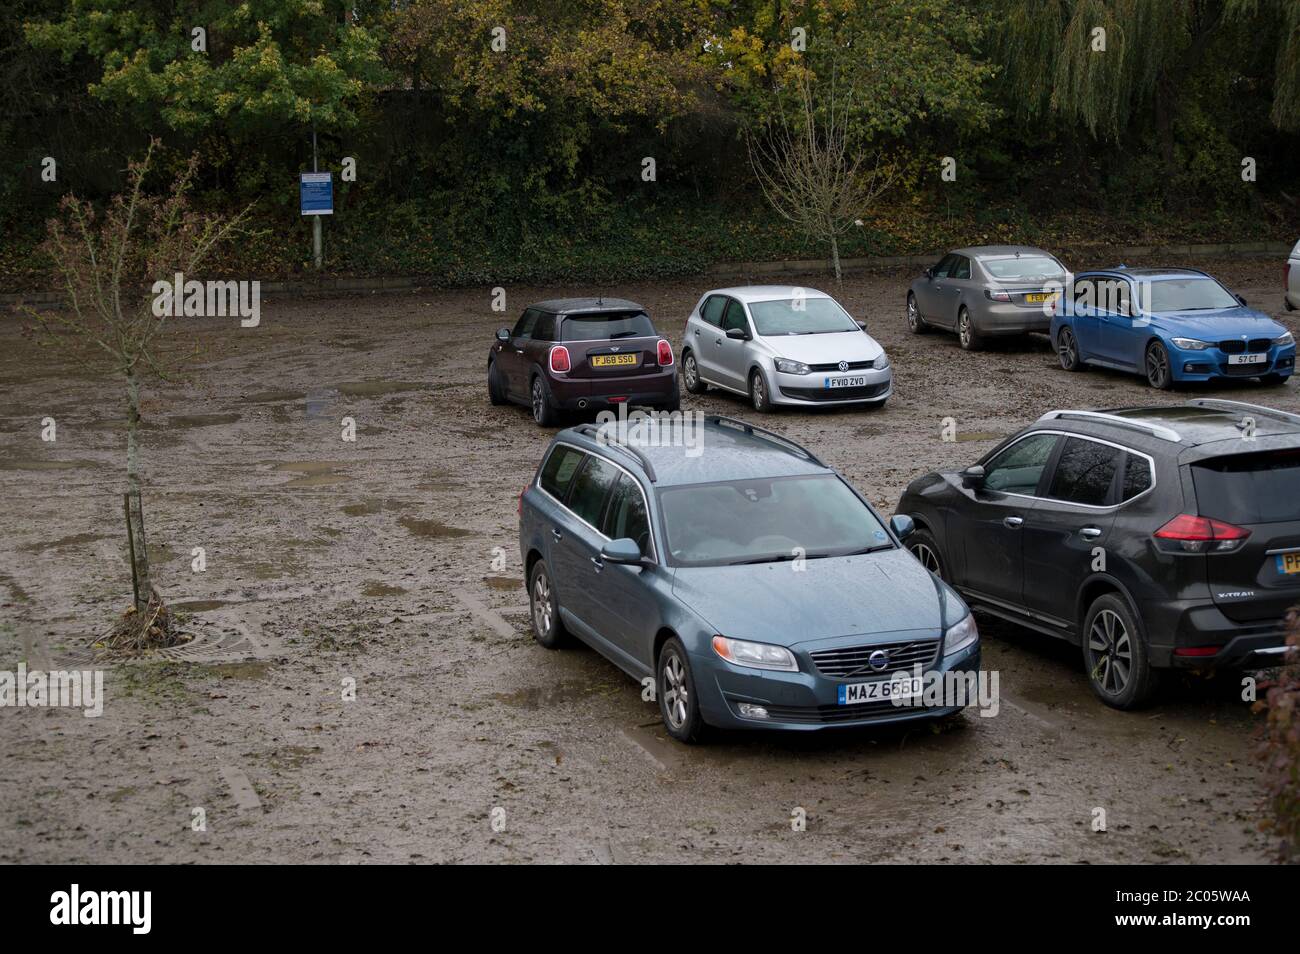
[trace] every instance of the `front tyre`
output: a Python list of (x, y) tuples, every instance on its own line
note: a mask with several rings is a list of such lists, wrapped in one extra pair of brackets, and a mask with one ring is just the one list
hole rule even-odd
[(914, 334), (926, 334), (929, 330), (929, 326), (921, 316), (919, 310), (914, 294), (909, 292), (907, 298), (906, 313), (909, 330)]
[(702, 741), (708, 730), (700, 712), (694, 678), (686, 651), (680, 640), (674, 636), (667, 641), (661, 650), (657, 666), (657, 696), (664, 725), (669, 735), (681, 742), (691, 744)]
[(495, 406), (503, 405), (507, 403), (500, 372), (495, 361), (491, 361), (488, 368), (488, 391), (490, 403)]
[(544, 560), (538, 560), (532, 568), (529, 578), (530, 617), (534, 636), (538, 643), (549, 649), (561, 648), (568, 640), (568, 634), (559, 618), (558, 603), (554, 586), (549, 575), (549, 569)]
[(1057, 341), (1057, 351), (1061, 366), (1065, 371), (1074, 372), (1083, 370), (1084, 366), (1081, 359), (1077, 342), (1070, 328), (1063, 328), (1058, 332)]
[(1147, 643), (1137, 620), (1125, 600), (1115, 594), (1106, 594), (1094, 601), (1085, 618), (1082, 645), (1084, 660), (1092, 690), (1104, 703), (1117, 709), (1128, 710), (1138, 708), (1149, 698), (1156, 685), (1156, 674), (1150, 666)]
[(749, 391), (752, 408), (759, 413), (769, 413), (772, 408), (766, 382), (761, 372), (756, 369), (751, 373), (749, 383)]
[(1145, 363), (1146, 376), (1150, 386), (1156, 389), (1165, 390), (1172, 388), (1173, 384), (1172, 371), (1167, 351), (1162, 343), (1158, 341), (1153, 341), (1146, 350)]
[(941, 579), (945, 579), (945, 569), (939, 545), (928, 530), (916, 529), (906, 542), (906, 547), (925, 568)]

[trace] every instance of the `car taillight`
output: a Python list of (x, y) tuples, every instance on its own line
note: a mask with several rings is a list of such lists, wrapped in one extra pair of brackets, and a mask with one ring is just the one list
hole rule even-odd
[(658, 341), (657, 352), (658, 364), (661, 366), (672, 366), (674, 358), (670, 342), (662, 339)]
[(1011, 302), (1012, 299), (1009, 293), (1003, 290), (990, 290), (986, 289), (986, 295), (990, 300), (1002, 302)]
[(526, 485), (520, 492), (517, 504), (517, 515), (522, 515), (522, 499), (530, 485)]
[(1228, 552), (1238, 549), (1249, 536), (1251, 531), (1211, 518), (1180, 513), (1153, 534), (1159, 548), (1165, 552), (1182, 553), (1201, 553)]
[(570, 356), (567, 348), (561, 345), (557, 345), (552, 348), (550, 352), (550, 368), (552, 372), (562, 373), (570, 371)]
[(1283, 286), (1284, 290), (1289, 290), (1289, 274), (1291, 267), (1290, 261), (1283, 264)]

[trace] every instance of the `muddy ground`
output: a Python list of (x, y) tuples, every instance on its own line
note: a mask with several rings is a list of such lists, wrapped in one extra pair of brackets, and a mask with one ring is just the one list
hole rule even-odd
[[(0, 709), (0, 862), (412, 861), (561, 862), (709, 861), (1252, 862), (1267, 860), (1271, 846), (1258, 834), (1260, 777), (1252, 756), (1253, 717), (1228, 685), (1173, 686), (1146, 712), (1119, 714), (1093, 701), (1076, 652), (1027, 631), (984, 618), (985, 667), (1001, 672), (1002, 709), (993, 719), (969, 711), (945, 731), (844, 731), (812, 737), (741, 733), (692, 749), (667, 741), (637, 686), (588, 649), (546, 652), (528, 634), (516, 532), (516, 499), (549, 439), (520, 408), (489, 407), (482, 372), (494, 328), (508, 321), (490, 311), (490, 289), (263, 303), (261, 327), (243, 331), (233, 319), (186, 319), (208, 351), (186, 380), (147, 391), (144, 447), (150, 545), (158, 584), (200, 635), (185, 659), (109, 667), (102, 718), (64, 709)], [(0, 485), (5, 531), (0, 541), (0, 667), (78, 663), (127, 602), (130, 582), (122, 531), (123, 438), (120, 388), (31, 345), (8, 319), (0, 327)], [(907, 480), (931, 468), (963, 464), (1047, 409), (1179, 400), (1117, 373), (1062, 373), (1044, 337), (967, 355), (950, 336), (908, 336), (901, 311), (909, 272), (854, 276), (840, 297), (893, 355), (897, 394), (883, 412), (784, 412), (766, 422), (812, 447), (889, 514)], [(689, 281), (601, 289), (643, 302), (674, 341), (702, 285)], [(1201, 262), (1295, 330), (1283, 309), (1277, 262)], [(1219, 387), (1197, 391), (1300, 410), (1294, 385), (1279, 388)], [(527, 302), (578, 289), (509, 287), (510, 320)], [(747, 416), (741, 401), (713, 393), (684, 406)], [(958, 442), (939, 439), (943, 416), (957, 419)], [(44, 417), (57, 420), (57, 442), (40, 440)], [(343, 417), (356, 418), (357, 441), (341, 440)], [(206, 571), (191, 571), (192, 548), (205, 548)], [(1091, 831), (1094, 808), (1105, 808), (1108, 831)], [(806, 810), (807, 830), (791, 830), (793, 809)], [(342, 701), (346, 679), (356, 680), (356, 701)], [(505, 570), (492, 569), (496, 547), (508, 554)], [(195, 808), (205, 811), (207, 831), (194, 831)]]

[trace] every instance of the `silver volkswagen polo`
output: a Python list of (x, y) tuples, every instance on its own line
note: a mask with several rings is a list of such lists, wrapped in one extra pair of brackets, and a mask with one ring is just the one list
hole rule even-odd
[(680, 351), (683, 382), (690, 393), (702, 394), (711, 386), (747, 396), (755, 411), (766, 412), (776, 405), (862, 405), (880, 409), (892, 393), (892, 368), (882, 346), (830, 296), (821, 291), (794, 286), (751, 286), (717, 289), (704, 294), (688, 318)]

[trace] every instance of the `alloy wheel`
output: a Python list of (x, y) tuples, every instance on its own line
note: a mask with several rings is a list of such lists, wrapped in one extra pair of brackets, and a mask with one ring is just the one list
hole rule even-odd
[(540, 379), (535, 378), (532, 387), (532, 405), (533, 415), (536, 421), (540, 423), (543, 417), (545, 398), (544, 391)]
[(754, 409), (758, 411), (764, 411), (766, 404), (766, 399), (765, 386), (763, 378), (761, 374), (755, 374), (752, 379), (751, 386), (751, 396)]
[(548, 576), (545, 572), (539, 572), (536, 576), (533, 586), (533, 623), (541, 635), (549, 634), (554, 616), (554, 610)]
[(678, 729), (684, 725), (687, 717), (689, 696), (685, 669), (679, 657), (674, 652), (665, 655), (663, 670), (665, 708), (671, 727)]
[(941, 571), (939, 559), (933, 549), (924, 543), (916, 543), (910, 548), (912, 553), (925, 568), (938, 576), (941, 576)]
[(907, 300), (907, 319), (909, 327), (913, 331), (917, 330), (919, 321), (919, 316), (915, 298), (910, 295)]
[(1168, 385), (1170, 378), (1170, 369), (1168, 357), (1162, 346), (1154, 343), (1148, 350), (1146, 356), (1146, 365), (1147, 375), (1150, 385), (1158, 389), (1163, 389)]
[(1088, 635), (1089, 648), (1094, 657), (1093, 677), (1104, 691), (1112, 695), (1119, 695), (1127, 686), (1133, 663), (1131, 637), (1123, 621), (1117, 613), (1109, 609), (1103, 609), (1095, 618)]
[(964, 311), (959, 317), (958, 330), (959, 339), (961, 344), (964, 348), (969, 348), (971, 343), (971, 329), (969, 313)]
[(697, 385), (698, 379), (698, 373), (694, 356), (689, 354), (685, 358), (683, 364), (683, 371), (686, 385), (688, 390), (693, 388)]
[(1073, 336), (1068, 330), (1062, 330), (1058, 340), (1058, 353), (1062, 367), (1068, 370), (1073, 368), (1078, 361), (1076, 346)]

